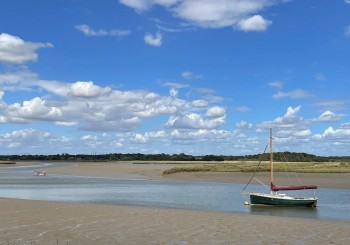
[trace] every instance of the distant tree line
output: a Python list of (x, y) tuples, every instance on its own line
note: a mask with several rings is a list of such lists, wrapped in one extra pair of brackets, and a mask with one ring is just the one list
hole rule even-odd
[[(306, 153), (285, 152), (275, 152), (274, 151), (273, 156), (274, 161), (279, 161), (284, 162), (288, 161), (289, 162), (326, 162), (330, 161), (335, 158), (333, 157), (318, 156)], [(269, 161), (270, 159), (270, 153), (265, 153), (264, 154), (250, 155), (246, 155), (242, 157), (244, 158), (238, 157), (234, 157), (230, 159), (234, 160), (256, 160)]]
[[(152, 154), (130, 153), (125, 154), (123, 153), (99, 154), (78, 154), (76, 155), (64, 153), (65, 154), (45, 155), (32, 155), (28, 154), (22, 155), (0, 155), (0, 160), (5, 161), (226, 161), (249, 161), (247, 160), (256, 161), (261, 160), (268, 161), (270, 157), (269, 153), (261, 154), (238, 156), (210, 155), (196, 156), (188, 155), (183, 153), (179, 154)], [(319, 162), (342, 161), (350, 161), (350, 156), (318, 156), (306, 153), (284, 152), (276, 152), (274, 155), (274, 160), (277, 161), (300, 162)]]

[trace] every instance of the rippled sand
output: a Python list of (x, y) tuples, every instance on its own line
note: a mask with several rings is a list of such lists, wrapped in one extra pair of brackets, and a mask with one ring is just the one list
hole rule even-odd
[(349, 232), (350, 228), (350, 222), (330, 221), (311, 219), (275, 217), (229, 213), (224, 213), (158, 208), (101, 205), (55, 202), (51, 202), (11, 199), (0, 199), (0, 244), (139, 244), (284, 244), (350, 244)]

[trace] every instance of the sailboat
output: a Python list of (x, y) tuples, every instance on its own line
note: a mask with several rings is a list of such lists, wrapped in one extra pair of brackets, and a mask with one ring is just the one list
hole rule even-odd
[(280, 191), (293, 191), (298, 190), (317, 189), (317, 186), (313, 185), (302, 185), (282, 186), (278, 186), (274, 184), (273, 179), (273, 163), (272, 140), (273, 142), (272, 133), (272, 129), (270, 129), (270, 193), (249, 193), (250, 197), (250, 203), (253, 205), (263, 205), (286, 206), (297, 206), (316, 207), (317, 205), (318, 198), (314, 196), (312, 197), (293, 197), (283, 193), (278, 192)]

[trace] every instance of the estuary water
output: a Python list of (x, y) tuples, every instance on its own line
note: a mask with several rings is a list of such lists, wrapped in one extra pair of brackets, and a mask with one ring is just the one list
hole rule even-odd
[[(131, 179), (103, 178), (61, 175), (33, 176), (32, 172), (39, 166), (17, 166), (0, 168), (0, 197), (39, 200), (74, 202), (96, 203), (118, 205), (129, 205), (184, 209), (203, 210), (222, 212), (236, 212), (263, 215), (327, 219), (350, 221), (350, 189), (331, 189), (323, 188), (316, 190), (319, 200), (317, 208), (306, 208), (300, 207), (296, 208), (284, 207), (254, 206), (245, 206), (244, 202), (248, 200), (249, 196), (239, 194), (245, 185), (235, 184), (204, 182), (166, 181)], [(264, 191), (261, 186), (251, 185), (248, 191)], [(39, 167), (51, 168), (56, 164), (46, 164)]]

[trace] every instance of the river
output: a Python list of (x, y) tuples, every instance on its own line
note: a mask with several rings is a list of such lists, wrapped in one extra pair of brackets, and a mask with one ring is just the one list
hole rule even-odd
[[(96, 203), (118, 205), (127, 205), (200, 210), (206, 210), (220, 212), (234, 212), (276, 216), (295, 217), (350, 221), (350, 189), (333, 189), (321, 188), (316, 191), (319, 200), (317, 208), (300, 207), (296, 208), (286, 207), (252, 206), (245, 206), (244, 202), (248, 200), (248, 196), (239, 194), (245, 185), (210, 182), (166, 181), (132, 179), (102, 178), (49, 174), (45, 176), (33, 176), (32, 172), (39, 166), (18, 166), (14, 167), (0, 167), (0, 197), (39, 200), (74, 202)], [(251, 184), (250, 191), (261, 191), (261, 186)], [(46, 169), (55, 166), (55, 164), (44, 164)]]

